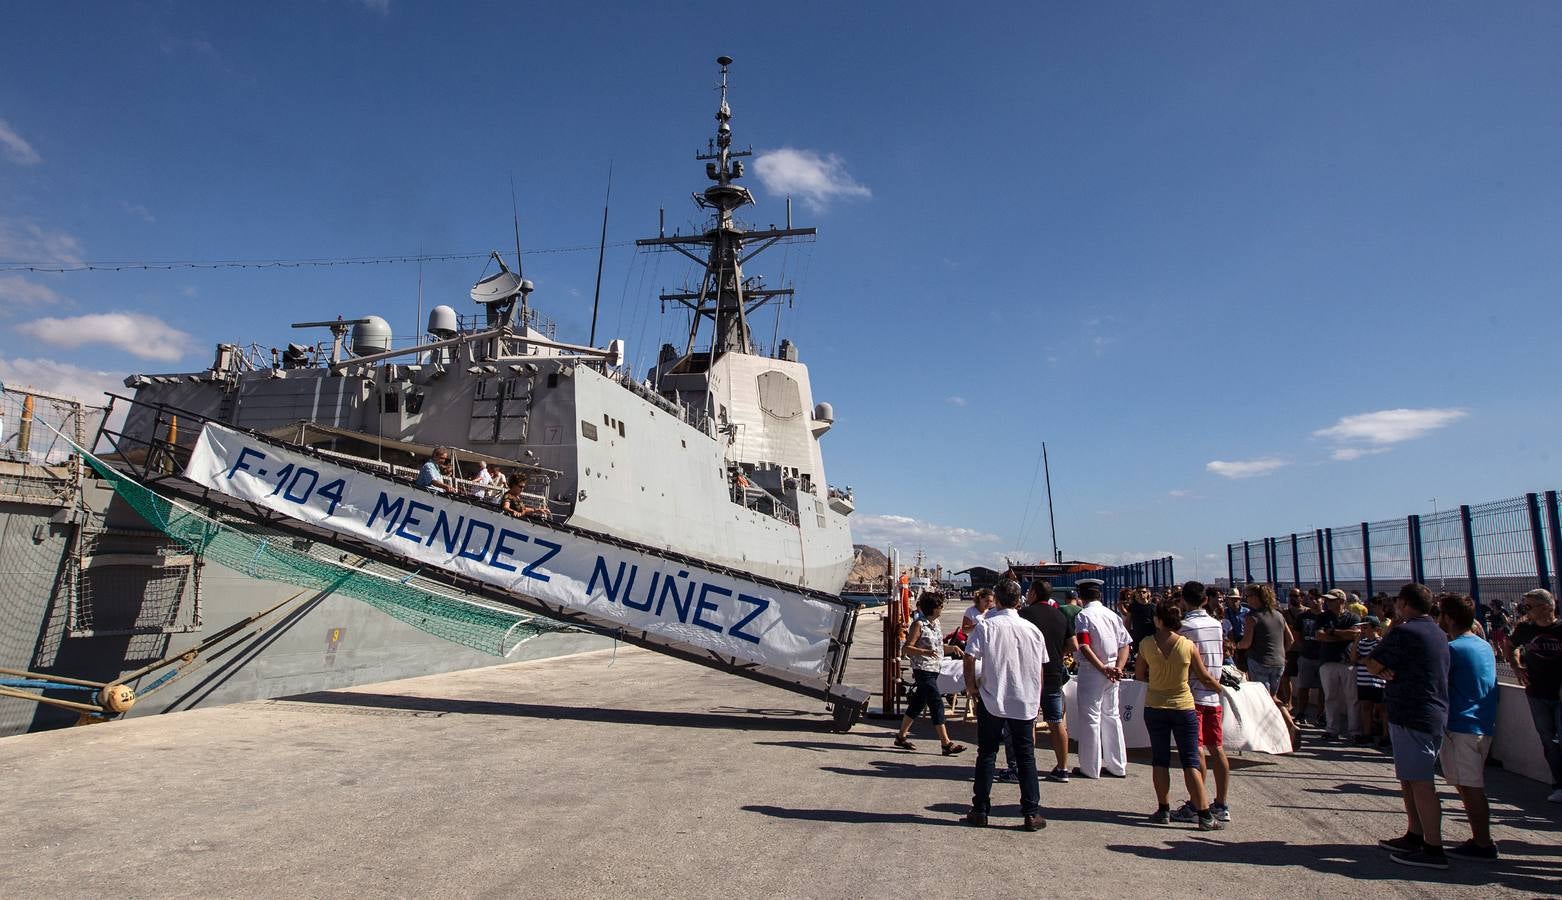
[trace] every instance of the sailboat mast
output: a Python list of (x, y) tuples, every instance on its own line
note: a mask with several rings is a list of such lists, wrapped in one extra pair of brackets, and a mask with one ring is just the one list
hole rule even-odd
[(1062, 562), (1056, 539), (1055, 520), (1053, 506), (1053, 500), (1050, 482), (1050, 467), (1047, 452), (1046, 443), (1043, 441), (1043, 458), (1049, 517), (1049, 530), (1051, 534), (1053, 563), (1058, 563)]

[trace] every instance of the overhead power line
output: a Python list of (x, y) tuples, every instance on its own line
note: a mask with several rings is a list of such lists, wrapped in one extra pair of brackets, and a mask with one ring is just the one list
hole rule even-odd
[[(394, 264), (475, 260), (488, 258), (491, 251), (457, 252), (351, 257), (244, 259), (193, 259), (159, 260), (111, 259), (74, 262), (0, 260), (0, 271), (20, 271), (54, 273), (98, 271), (198, 269), (293, 268)], [(540, 254), (582, 252), (599, 250), (599, 244), (533, 249), (527, 253)], [(631, 246), (634, 241), (622, 241), (605, 244), (610, 247)]]

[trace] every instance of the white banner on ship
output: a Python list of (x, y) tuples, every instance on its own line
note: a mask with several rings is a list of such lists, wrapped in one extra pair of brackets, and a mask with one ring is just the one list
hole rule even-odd
[(831, 640), (847, 609), (821, 600), (554, 529), (536, 521), (512, 517), (495, 508), (463, 501), (278, 448), (221, 426), (206, 424), (184, 474), (196, 483), (311, 524), (374, 543), (399, 556), (580, 611), (602, 625), (644, 631), (673, 642), (800, 675), (822, 677), (828, 675)]

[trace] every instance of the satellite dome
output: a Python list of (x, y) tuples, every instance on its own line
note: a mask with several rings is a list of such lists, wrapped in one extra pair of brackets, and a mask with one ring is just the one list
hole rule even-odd
[(459, 326), (457, 312), (449, 305), (439, 305), (430, 310), (427, 328), (428, 333), (440, 339), (445, 339), (453, 337), (459, 332)]
[(351, 343), (353, 354), (360, 356), (365, 356), (390, 350), (392, 341), (392, 331), (388, 321), (378, 316), (365, 316), (363, 321), (353, 326), (351, 333)]

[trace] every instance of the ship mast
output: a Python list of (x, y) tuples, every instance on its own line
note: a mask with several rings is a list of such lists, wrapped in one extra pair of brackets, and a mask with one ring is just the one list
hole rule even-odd
[[(727, 352), (751, 354), (755, 351), (747, 318), (770, 300), (793, 295), (791, 288), (762, 288), (742, 276), (742, 264), (782, 239), (815, 235), (815, 228), (775, 228), (747, 232), (733, 216), (734, 211), (755, 201), (746, 187), (733, 183), (745, 173), (742, 157), (752, 156), (752, 149), (737, 150), (732, 147), (731, 112), (727, 97), (727, 78), (732, 59), (724, 55), (716, 60), (720, 68), (720, 102), (715, 118), (718, 126), (704, 153), (697, 153), (695, 159), (706, 162), (706, 176), (714, 183), (692, 196), (699, 208), (712, 211), (711, 224), (703, 234), (666, 236), (637, 240), (637, 246), (676, 250), (705, 268), (698, 290), (661, 293), (661, 302), (676, 302), (693, 311), (684, 358), (692, 357), (703, 321), (713, 321), (709, 361)], [(757, 243), (755, 248), (746, 252), (744, 246)]]

